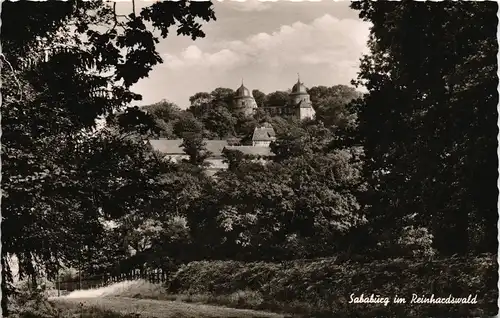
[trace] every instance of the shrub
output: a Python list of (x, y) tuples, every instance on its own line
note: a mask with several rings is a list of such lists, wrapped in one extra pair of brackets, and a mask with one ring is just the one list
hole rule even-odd
[[(202, 261), (189, 263), (178, 270), (167, 286), (170, 292), (180, 294), (205, 294), (216, 300), (220, 296), (236, 295), (242, 291), (247, 294), (257, 295), (254, 300), (238, 304), (244, 307), (285, 311), (300, 314), (329, 317), (340, 316), (400, 317), (405, 316), (480, 316), (495, 315), (497, 311), (497, 264), (495, 256), (487, 255), (479, 257), (438, 259), (434, 260), (412, 258), (365, 262), (343, 262), (334, 259), (308, 260), (279, 263), (245, 263), (233, 261)], [(409, 303), (413, 294), (440, 297), (465, 297), (476, 294), (478, 303), (474, 305), (441, 305), (391, 304), (387, 306), (375, 304), (349, 304), (350, 295), (373, 294), (385, 297), (405, 297)], [(238, 299), (250, 298), (246, 296)]]
[(433, 239), (433, 235), (429, 232), (427, 228), (420, 227), (416, 228), (412, 226), (407, 226), (402, 229), (400, 237), (398, 240), (398, 244), (403, 251), (412, 256), (419, 257), (428, 257), (433, 256), (436, 254), (434, 249), (432, 247)]

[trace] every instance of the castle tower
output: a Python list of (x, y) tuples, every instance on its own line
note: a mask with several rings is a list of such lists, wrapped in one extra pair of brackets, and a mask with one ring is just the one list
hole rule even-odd
[(298, 77), (297, 83), (293, 86), (292, 91), (290, 95), (290, 106), (295, 109), (295, 114), (302, 120), (307, 118), (312, 119), (316, 113), (312, 107), (310, 99), (310, 95), (307, 93), (307, 89), (304, 84), (300, 82), (300, 77)]
[(234, 101), (236, 108), (241, 109), (242, 109), (245, 114), (245, 115), (249, 116), (253, 114), (257, 108), (257, 105), (255, 100), (253, 96), (249, 90), (244, 85), (242, 80), (242, 83), (240, 87), (236, 90), (236, 95), (235, 93)]

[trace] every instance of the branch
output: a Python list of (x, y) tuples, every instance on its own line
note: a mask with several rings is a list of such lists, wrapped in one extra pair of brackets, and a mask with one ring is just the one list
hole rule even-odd
[(123, 25), (119, 25), (118, 17), (119, 18), (125, 18), (125, 19), (130, 21), (129, 17), (125, 15), (118, 15), (116, 12), (116, 2), (113, 2), (113, 19), (114, 23), (112, 27), (105, 33), (108, 33), (116, 28), (118, 26), (122, 26), (120, 27), (124, 28)]

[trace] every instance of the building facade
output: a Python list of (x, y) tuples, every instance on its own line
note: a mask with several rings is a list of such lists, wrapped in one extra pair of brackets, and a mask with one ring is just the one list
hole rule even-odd
[(262, 125), (255, 127), (252, 138), (252, 146), (256, 147), (257, 146), (265, 147), (269, 147), (271, 143), (272, 142), (276, 140), (276, 135), (274, 130), (271, 124), (267, 123), (263, 123)]
[(238, 89), (237, 88), (234, 98), (234, 103), (236, 107), (237, 108), (243, 110), (244, 113), (248, 116), (250, 116), (255, 113), (255, 112), (257, 108), (257, 104), (252, 94), (249, 89), (244, 86), (243, 81), (241, 85)]
[[(207, 175), (212, 176), (218, 171), (227, 169), (228, 167), (222, 154), (224, 149), (233, 150), (237, 150), (241, 152), (245, 155), (250, 155), (255, 157), (255, 161), (265, 163), (267, 158), (274, 155), (268, 146), (240, 146), (232, 145), (232, 142), (225, 140), (205, 140), (205, 148), (210, 152), (210, 156), (205, 161), (206, 164), (205, 171)], [(152, 148), (152, 149), (161, 153), (164, 159), (174, 163), (179, 163), (190, 158), (184, 151), (182, 146), (183, 140), (179, 139), (170, 140), (168, 139), (156, 139), (148, 141)]]
[[(258, 108), (263, 110), (271, 116), (295, 116), (301, 120), (314, 118), (315, 114), (306, 86), (298, 78), (297, 83), (292, 88), (289, 100), (287, 104), (283, 106), (279, 106), (267, 105)], [(245, 87), (242, 82), (242, 84), (236, 91), (234, 102), (237, 107), (244, 110), (245, 114), (250, 115), (254, 113), (257, 109), (257, 105), (254, 98), (249, 89)]]

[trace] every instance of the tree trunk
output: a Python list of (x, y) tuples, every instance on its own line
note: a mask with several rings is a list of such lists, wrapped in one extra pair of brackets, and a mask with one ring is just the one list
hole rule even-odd
[(2, 274), (1, 289), (2, 295), (1, 299), (1, 303), (2, 317), (6, 317), (9, 315), (8, 308), (8, 298), (10, 295), (11, 289), (10, 291), (9, 284), (11, 281), (11, 276), (10, 267), (9, 267), (6, 259), (6, 255), (2, 253), (1, 258), (1, 276)]

